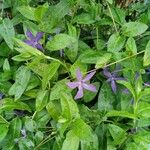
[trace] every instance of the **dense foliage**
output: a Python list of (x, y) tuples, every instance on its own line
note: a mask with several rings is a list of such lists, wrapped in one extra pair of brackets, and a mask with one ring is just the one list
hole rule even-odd
[(122, 150), (146, 150), (150, 149), (150, 25), (150, 4), (149, 0), (52, 0), (1, 0), (0, 3), (0, 149), (5, 150), (29, 150), (33, 149), (38, 150)]

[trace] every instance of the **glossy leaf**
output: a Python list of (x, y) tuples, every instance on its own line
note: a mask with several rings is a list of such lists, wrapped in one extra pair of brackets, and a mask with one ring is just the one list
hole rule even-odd
[(17, 71), (16, 75), (16, 79), (15, 82), (10, 89), (9, 92), (10, 95), (14, 95), (15, 96), (15, 100), (18, 100), (24, 92), (26, 89), (30, 79), (31, 74), (30, 70), (26, 67), (25, 66), (21, 66)]
[(13, 38), (15, 37), (15, 33), (13, 25), (10, 19), (6, 18), (4, 19), (2, 24), (0, 24), (0, 35), (3, 37), (10, 49), (13, 49), (14, 45)]
[(145, 32), (148, 28), (149, 27), (145, 24), (140, 22), (129, 22), (125, 24), (124, 24), (122, 28), (123, 34), (124, 35), (130, 37), (134, 37), (140, 35)]
[(146, 47), (144, 55), (144, 61), (143, 59), (144, 66), (148, 66), (150, 63), (150, 41), (149, 41)]

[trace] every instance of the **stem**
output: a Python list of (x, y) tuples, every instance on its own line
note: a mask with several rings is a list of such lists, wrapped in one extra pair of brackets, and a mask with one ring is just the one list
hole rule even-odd
[(36, 146), (34, 150), (36, 150), (41, 146), (47, 142), (55, 137), (56, 136), (51, 137), (52, 135), (51, 133), (49, 136), (42, 141)]
[(37, 111), (35, 111), (32, 117), (32, 121), (34, 118), (37, 113)]
[(97, 26), (96, 29), (96, 47), (98, 50), (98, 46), (99, 34), (99, 30)]
[(114, 26), (115, 29), (118, 34), (118, 32), (117, 27), (115, 21), (110, 7), (108, 3), (106, 1), (108, 8), (108, 9), (110, 13)]
[[(146, 51), (144, 50), (140, 52), (131, 56), (127, 57), (126, 57), (115, 62), (109, 64), (103, 67), (104, 68), (111, 66), (115, 64), (126, 60), (133, 57), (143, 53)], [(96, 71), (100, 69), (103, 69), (101, 68), (95, 68), (97, 69), (93, 69), (87, 72), (86, 74), (91, 72)]]

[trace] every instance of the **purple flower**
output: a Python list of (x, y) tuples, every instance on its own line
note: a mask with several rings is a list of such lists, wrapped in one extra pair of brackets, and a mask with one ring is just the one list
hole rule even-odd
[(78, 86), (78, 91), (75, 97), (75, 99), (79, 99), (83, 97), (83, 89), (85, 89), (93, 92), (97, 92), (96, 88), (95, 86), (91, 84), (88, 84), (85, 82), (89, 81), (90, 81), (90, 80), (94, 75), (96, 72), (96, 71), (90, 73), (85, 77), (83, 79), (83, 76), (79, 68), (78, 68), (76, 72), (77, 81), (75, 82), (70, 82), (66, 84), (72, 89), (77, 88)]
[(29, 45), (40, 50), (43, 50), (43, 48), (41, 44), (39, 42), (43, 36), (43, 33), (42, 32), (38, 32), (35, 37), (30, 31), (27, 31), (26, 34), (29, 39), (25, 40), (24, 42)]
[(106, 81), (111, 83), (111, 87), (113, 92), (116, 93), (117, 89), (116, 81), (119, 80), (124, 80), (124, 78), (120, 77), (118, 77), (117, 71), (118, 73), (117, 69), (118, 70), (116, 66), (116, 70), (114, 72), (110, 73), (108, 70), (108, 68), (105, 68), (103, 71), (103, 72), (107, 79), (108, 80)]

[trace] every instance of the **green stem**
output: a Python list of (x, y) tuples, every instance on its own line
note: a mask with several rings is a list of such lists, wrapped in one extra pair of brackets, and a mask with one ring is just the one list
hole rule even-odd
[[(126, 60), (133, 57), (143, 53), (146, 51), (144, 50), (142, 51), (141, 51), (138, 53), (128, 57), (126, 57), (115, 62), (109, 64), (103, 67), (104, 68), (111, 66), (118, 63)], [(86, 73), (86, 74), (97, 70), (101, 69), (103, 68), (97, 68), (92, 70), (91, 70)]]
[(115, 21), (115, 20), (112, 13), (111, 9), (108, 3), (107, 2), (108, 9), (110, 13), (110, 15), (112, 19), (114, 26), (115, 29), (118, 34), (118, 32), (117, 27)]
[(99, 34), (99, 30), (97, 26), (96, 29), (96, 47), (98, 50), (98, 46)]

